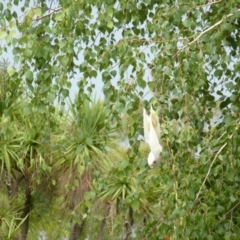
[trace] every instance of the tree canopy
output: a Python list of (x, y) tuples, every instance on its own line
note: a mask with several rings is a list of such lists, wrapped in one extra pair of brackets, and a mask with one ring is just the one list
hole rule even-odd
[[(206, 0), (183, 1), (163, 0), (159, 1), (149, 0), (88, 1), (76, 0), (63, 1), (59, 0), (9, 1), (0, 4), (0, 52), (2, 57), (0, 68), (0, 175), (0, 206), (0, 237), (6, 239), (34, 239), (42, 234), (48, 239), (111, 239), (181, 239), (238, 239), (240, 215), (239, 141), (240, 105), (239, 54), (240, 1)], [(147, 147), (142, 144), (140, 137), (143, 133), (142, 108), (149, 110), (152, 104), (160, 119), (162, 152), (160, 165), (152, 169), (147, 166)], [(94, 94), (101, 84), (104, 97), (100, 100), (94, 99)], [(122, 144), (123, 139), (129, 141), (129, 147)], [(71, 93), (74, 87), (77, 94), (73, 97)], [(4, 60), (8, 56), (10, 63)]]

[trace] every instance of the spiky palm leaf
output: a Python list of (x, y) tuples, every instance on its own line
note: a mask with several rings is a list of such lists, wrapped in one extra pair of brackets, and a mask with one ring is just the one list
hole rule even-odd
[(12, 239), (12, 237), (16, 235), (16, 233), (21, 225), (25, 219), (22, 219), (20, 215), (21, 211), (21, 207), (20, 202), (18, 202), (14, 199), (9, 200), (8, 196), (2, 193), (4, 192), (3, 186), (0, 186), (1, 193), (0, 198), (0, 207), (1, 205), (0, 212), (0, 217), (1, 215), (0, 222), (0, 239)]
[[(75, 215), (68, 215), (73, 223), (72, 228), (72, 232), (78, 223), (74, 224), (75, 220), (79, 222), (81, 218), (80, 212), (84, 214), (90, 203), (82, 204), (82, 203), (86, 194), (84, 194), (92, 189), (92, 182), (95, 176), (101, 173), (108, 164), (108, 151), (112, 148), (113, 140), (113, 132), (114, 130), (111, 125), (104, 106), (103, 102), (94, 100), (91, 102), (87, 101), (83, 103), (76, 98), (74, 102), (70, 102), (69, 109), (64, 116), (64, 122), (61, 122), (64, 135), (57, 140), (62, 149), (59, 158), (56, 164), (59, 170), (58, 175), (59, 176), (60, 190), (62, 196), (63, 204)], [(82, 223), (84, 223), (84, 219), (82, 219)], [(78, 229), (82, 226), (78, 225)]]
[[(51, 141), (54, 137), (58, 120), (54, 115), (50, 113), (45, 115), (33, 108), (33, 107), (29, 101), (25, 100), (24, 101), (20, 101), (11, 106), (11, 113), (9, 118), (5, 118), (2, 116), (1, 120), (0, 139), (1, 143), (0, 150), (0, 160), (4, 170), (8, 169), (10, 173), (10, 177), (14, 176), (14, 178), (17, 183), (16, 199), (20, 199), (20, 204), (22, 208), (19, 212), (19, 217), (22, 217), (24, 225), (26, 219), (30, 217), (31, 221), (30, 228), (31, 232), (36, 235), (42, 227), (43, 221), (44, 223), (49, 212), (53, 213), (53, 201), (55, 201), (55, 191), (56, 187), (52, 183), (54, 179), (52, 168), (52, 165), (56, 156), (53, 152), (56, 151), (55, 143)], [(30, 191), (31, 199), (31, 211), (23, 216), (25, 200), (25, 190)], [(32, 110), (28, 112), (24, 111), (25, 108)], [(21, 220), (15, 219), (18, 223)]]
[(3, 115), (0, 120), (0, 154), (1, 170), (1, 174), (5, 168), (10, 174), (11, 168), (12, 166), (17, 164), (17, 162), (19, 158), (18, 153), (20, 149), (20, 145), (19, 144), (22, 140), (22, 136), (20, 131), (16, 127), (10, 120), (11, 119), (7, 118)]

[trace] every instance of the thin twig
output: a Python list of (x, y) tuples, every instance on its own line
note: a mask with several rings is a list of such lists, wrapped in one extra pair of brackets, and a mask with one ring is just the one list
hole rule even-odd
[[(227, 17), (233, 16), (233, 14), (229, 14), (227, 15), (219, 21), (217, 22), (213, 25), (206, 29), (202, 32), (195, 38), (190, 42), (178, 50), (177, 53), (176, 52), (173, 56), (179, 55), (177, 54), (182, 51), (197, 41), (205, 34), (213, 29), (222, 23), (224, 19), (229, 18)], [(240, 9), (236, 10), (239, 11), (240, 11)]]
[[(194, 6), (188, 10), (188, 12), (194, 9), (205, 8), (211, 6), (211, 5), (219, 3), (223, 1), (224, 0), (217, 0), (219, 1), (211, 2), (209, 0), (207, 4), (198, 5)], [(189, 6), (191, 3), (187, 4), (189, 3), (181, 3), (183, 4), (178, 4), (178, 6), (182, 6), (185, 5)]]
[(225, 216), (235, 209), (240, 203), (239, 201), (235, 206), (231, 208), (228, 212), (223, 215), (223, 217), (215, 224), (217, 225), (223, 220)]
[(91, 49), (93, 47), (99, 35), (100, 33), (101, 35), (101, 31), (99, 31), (96, 36), (94, 40), (93, 41), (93, 42), (90, 47)]
[(158, 221), (149, 231), (144, 237), (143, 240), (147, 240), (148, 238), (157, 227), (163, 220), (161, 217)]
[[(226, 141), (226, 143), (222, 145), (222, 146), (218, 151), (215, 156), (211, 164), (205, 177), (199, 190), (193, 203), (191, 209), (194, 205), (195, 206), (196, 203), (202, 190), (203, 186), (204, 186), (207, 179), (211, 171), (212, 167), (216, 160), (219, 155), (224, 148), (226, 147), (227, 143)], [(230, 138), (231, 138), (233, 134), (229, 137)]]
[(224, 0), (217, 0), (219, 1), (210, 2), (210, 1), (206, 4), (196, 6), (195, 8), (201, 8), (209, 6), (215, 4), (222, 2)]
[(51, 0), (50, 6), (49, 9), (49, 13), (50, 13), (53, 1), (54, 0)]
[[(192, 7), (191, 9), (194, 9), (207, 7), (211, 5), (219, 3), (223, 1), (224, 0), (219, 0), (212, 2), (208, 1), (208, 3), (207, 4), (197, 5)], [(186, 3), (177, 4), (178, 8), (180, 6), (185, 6), (183, 5), (187, 6), (186, 5), (188, 6), (192, 4), (190, 3), (184, 2)]]
[(54, 13), (58, 12), (58, 11), (62, 10), (62, 7), (60, 6), (58, 7), (54, 9), (52, 9), (54, 10), (42, 16), (38, 17), (32, 21), (37, 21), (41, 19), (49, 16), (53, 14)]

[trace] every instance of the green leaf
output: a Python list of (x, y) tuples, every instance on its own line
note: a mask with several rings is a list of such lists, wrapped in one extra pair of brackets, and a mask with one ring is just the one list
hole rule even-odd
[(235, 198), (232, 194), (230, 197), (231, 202), (236, 202), (237, 198)]
[(25, 75), (28, 80), (32, 81), (33, 79), (33, 74), (30, 70), (26, 72)]
[(217, 77), (221, 77), (223, 73), (223, 70), (219, 69), (217, 69), (216, 71), (215, 69), (214, 75)]
[(233, 181), (233, 180), (235, 176), (235, 172), (232, 170), (231, 170), (226, 173), (226, 177), (229, 181)]
[(6, 31), (0, 29), (0, 40), (5, 39), (5, 38), (7, 35)]
[(61, 91), (63, 96), (66, 97), (70, 96), (69, 95), (69, 90), (67, 89), (62, 89)]
[(59, 12), (55, 14), (54, 18), (56, 21), (60, 21), (60, 22), (64, 20), (64, 16), (62, 12)]
[(7, 69), (8, 74), (10, 77), (14, 75), (16, 71), (15, 68), (11, 68), (13, 67)]
[(23, 113), (26, 115), (29, 115), (31, 113), (31, 109), (27, 106), (26, 105), (23, 109)]
[(60, 68), (57, 66), (52, 66), (51, 68), (51, 72), (54, 73), (59, 73), (60, 72)]
[(113, 70), (109, 73), (114, 77), (117, 75), (117, 71), (115, 70)]
[(113, 9), (111, 8), (107, 8), (107, 16), (112, 17), (113, 15)]
[(77, 165), (79, 166), (77, 167), (79, 175), (82, 176), (83, 173), (85, 169), (85, 167), (81, 165)]
[(56, 97), (54, 93), (49, 93), (47, 97), (47, 101), (49, 102), (53, 102), (54, 101)]
[(37, 107), (38, 112), (43, 113), (46, 111), (46, 106), (45, 105), (41, 105)]
[(139, 200), (135, 199), (131, 202), (131, 206), (135, 212), (136, 211), (139, 209), (139, 204), (140, 206)]
[(114, 25), (113, 26), (113, 21), (108, 21), (107, 23), (107, 27), (111, 29), (112, 29)]
[(5, 17), (9, 22), (12, 18), (12, 15), (10, 10), (9, 9), (5, 9), (4, 12)]
[(225, 100), (220, 103), (220, 109), (224, 109), (226, 107), (231, 103), (231, 99), (229, 97), (225, 99)]
[(55, 186), (56, 184), (56, 180), (54, 179), (52, 179), (52, 185)]
[(42, 8), (35, 8), (34, 11), (35, 15), (38, 17), (42, 16)]
[(90, 75), (89, 73), (90, 77), (96, 78), (97, 76), (97, 71), (93, 70), (91, 70)]
[(31, 57), (33, 52), (32, 53), (32, 49), (28, 49), (30, 48), (26, 49), (25, 48), (24, 54), (25, 52), (25, 56), (30, 57)]
[(93, 192), (86, 192), (85, 191), (84, 196), (85, 201), (93, 200), (94, 199), (96, 194)]
[(69, 61), (69, 57), (67, 55), (59, 57), (59, 60), (64, 67), (66, 67), (67, 66)]
[(138, 78), (137, 81), (138, 85), (142, 88), (144, 89), (145, 88), (147, 83), (146, 82), (146, 81), (141, 78)]

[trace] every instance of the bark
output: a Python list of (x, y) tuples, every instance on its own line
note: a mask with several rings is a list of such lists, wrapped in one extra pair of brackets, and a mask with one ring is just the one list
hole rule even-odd
[(104, 230), (106, 225), (107, 217), (109, 213), (111, 207), (110, 204), (107, 203), (107, 208), (106, 208), (104, 217), (101, 222), (100, 230), (98, 240), (103, 240), (104, 238)]
[(104, 238), (104, 231), (106, 224), (106, 217), (104, 217), (101, 222), (100, 230), (98, 240), (103, 240)]
[(86, 217), (84, 220), (83, 218), (81, 224), (77, 223), (74, 223), (71, 230), (69, 240), (79, 240), (81, 236), (86, 222)]
[[(85, 169), (79, 180), (79, 186), (75, 188), (70, 199), (69, 206), (69, 207), (71, 211), (75, 211), (75, 209), (78, 213), (78, 208), (79, 202), (81, 202), (84, 198), (84, 193), (90, 191), (91, 189), (92, 176), (91, 172), (87, 169)], [(85, 218), (83, 219), (79, 214), (79, 218), (81, 222), (79, 223), (72, 221), (72, 225), (70, 233), (69, 240), (79, 240), (83, 236), (83, 232), (87, 219)], [(87, 213), (88, 209), (89, 208), (85, 208), (85, 213)], [(70, 181), (75, 179), (69, 179)], [(73, 174), (73, 176), (75, 176), (76, 177), (77, 176)]]
[(125, 240), (129, 240), (131, 237), (133, 224), (134, 224), (133, 210), (130, 206), (129, 211), (129, 220), (125, 220), (126, 235), (124, 239)]
[(30, 215), (29, 217), (31, 210), (32, 206), (32, 199), (30, 187), (30, 181), (29, 176), (26, 176), (25, 179), (26, 186), (25, 193), (25, 201), (22, 215), (21, 216), (22, 219), (24, 219), (26, 220), (22, 223), (21, 230), (20, 240), (26, 240), (29, 228), (29, 221)]
[(5, 183), (7, 187), (8, 195), (11, 199), (12, 198), (17, 194), (17, 190), (18, 186), (17, 181), (13, 178), (15, 177), (11, 176), (10, 177), (9, 181), (5, 181), (7, 182)]
[(145, 216), (143, 219), (143, 223), (145, 227), (147, 224), (147, 220)]
[(4, 175), (3, 173), (4, 180), (5, 178), (4, 182), (6, 186), (8, 193), (9, 198), (13, 198), (17, 195), (19, 182), (21, 182), (22, 178), (22, 177), (18, 179), (17, 179), (13, 173), (9, 174), (6, 171)]

